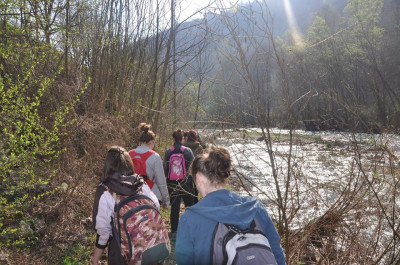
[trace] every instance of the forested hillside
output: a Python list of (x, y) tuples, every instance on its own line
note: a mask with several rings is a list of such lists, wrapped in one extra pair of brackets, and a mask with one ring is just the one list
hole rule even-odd
[[(141, 122), (151, 123), (157, 135), (156, 149), (161, 155), (171, 143), (171, 133), (175, 128), (220, 129), (246, 127), (264, 128), (262, 135), (266, 140), (271, 127), (316, 131), (329, 130), (370, 133), (400, 133), (400, 2), (396, 0), (325, 0), (257, 1), (225, 8), (221, 2), (218, 9), (202, 10), (202, 19), (181, 20), (179, 1), (117, 0), (1, 0), (0, 7), (0, 264), (85, 264), (89, 262), (94, 240), (91, 218), (93, 193), (103, 169), (103, 160), (108, 147), (116, 144), (129, 149), (137, 145), (137, 125)], [(392, 171), (394, 191), (399, 183), (397, 174)], [(399, 241), (393, 229), (394, 246)], [(285, 3), (291, 3), (290, 13)], [(285, 251), (291, 250), (284, 243)], [(299, 252), (292, 252), (293, 259)], [(389, 150), (382, 144), (381, 150)]]
[[(190, 35), (204, 38), (204, 50), (195, 62), (200, 74), (196, 73), (190, 68), (183, 75), (179, 75), (183, 84), (191, 77), (196, 80), (200, 91), (217, 96), (217, 101), (205, 110), (206, 116), (228, 117), (231, 122), (242, 124), (258, 124), (256, 118), (260, 112), (269, 112), (271, 123), (278, 126), (291, 127), (286, 121), (288, 103), (295, 126), (309, 130), (370, 131), (378, 132), (399, 128), (399, 53), (395, 51), (399, 43), (399, 3), (394, 0), (382, 1), (311, 1), (290, 1), (292, 12), (286, 14), (284, 1), (275, 1), (255, 2), (217, 13), (208, 13), (203, 20), (197, 20), (202, 25), (188, 31)], [(210, 97), (205, 95), (203, 102), (207, 102)], [(258, 104), (266, 109), (253, 108)], [(183, 30), (182, 35), (187, 36), (187, 32)], [(256, 99), (250, 96), (257, 95)]]

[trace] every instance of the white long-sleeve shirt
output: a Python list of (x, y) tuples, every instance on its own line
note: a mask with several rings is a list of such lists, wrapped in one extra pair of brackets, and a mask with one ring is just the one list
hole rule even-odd
[[(99, 199), (98, 209), (97, 213), (95, 217), (95, 228), (99, 236), (97, 244), (101, 246), (106, 246), (109, 239), (112, 235), (112, 231), (111, 220), (114, 213), (115, 199), (108, 190), (104, 190)], [(151, 199), (155, 204), (158, 210), (161, 207), (158, 200), (154, 193), (151, 191), (147, 184), (144, 184), (142, 187), (143, 194)]]

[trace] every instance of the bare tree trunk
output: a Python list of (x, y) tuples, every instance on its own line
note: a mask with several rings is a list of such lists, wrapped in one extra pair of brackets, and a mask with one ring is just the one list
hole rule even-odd
[(70, 25), (70, 4), (70, 0), (66, 0), (66, 18), (65, 37), (65, 50), (64, 54), (65, 58), (64, 64), (65, 62), (65, 73), (66, 79), (68, 79), (69, 73), (68, 61), (69, 51), (69, 43)]
[(193, 128), (195, 129), (197, 124), (196, 123), (198, 115), (199, 108), (200, 102), (200, 96), (202, 81), (202, 79), (201, 79), (198, 84), (197, 91), (196, 105), (195, 110), (194, 119)]
[(157, 131), (159, 125), (160, 113), (161, 109), (162, 101), (164, 97), (164, 93), (166, 84), (166, 75), (170, 59), (170, 55), (172, 43), (174, 38), (174, 31), (175, 29), (173, 28), (175, 19), (174, 16), (175, 16), (174, 5), (175, 7), (174, 0), (171, 0), (171, 27), (169, 36), (167, 44), (167, 48), (166, 53), (164, 60), (163, 67), (161, 74), (161, 77), (159, 85), (158, 93), (158, 97), (156, 109), (157, 111), (155, 114), (155, 119), (153, 123), (154, 132), (155, 131)]

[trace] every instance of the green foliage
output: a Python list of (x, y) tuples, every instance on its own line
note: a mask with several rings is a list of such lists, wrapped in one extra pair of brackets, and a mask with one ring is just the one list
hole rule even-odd
[(382, 45), (383, 29), (379, 25), (380, 17), (382, 12), (383, 4), (383, 0), (350, 0), (344, 11), (349, 15), (348, 22), (351, 28), (349, 32), (352, 36), (349, 36), (348, 43), (351, 44), (351, 48), (350, 52), (354, 55), (362, 56), (366, 56), (368, 49), (378, 49)]
[(333, 143), (331, 141), (327, 141), (325, 145), (326, 145), (326, 148), (332, 148), (333, 147)]
[[(385, 90), (381, 82), (386, 82), (381, 74), (384, 65), (381, 56), (383, 49), (383, 29), (379, 23), (381, 16), (383, 0), (349, 0), (343, 16), (327, 9), (316, 16), (307, 29), (305, 36), (305, 52), (298, 51), (292, 47), (294, 68), (293, 73), (297, 73), (295, 84), (304, 83), (308, 85), (300, 85), (301, 91), (296, 97), (300, 98), (304, 95), (311, 95), (311, 91), (316, 90), (309, 99), (305, 108), (300, 109), (306, 126), (311, 129), (365, 130), (365, 127), (374, 122), (378, 112), (382, 117), (386, 115), (385, 109), (392, 106), (384, 106)], [(357, 114), (355, 119), (353, 114)]]
[(326, 25), (326, 21), (320, 16), (316, 16), (314, 20), (308, 29), (307, 34), (307, 40), (309, 44), (313, 44), (324, 40), (330, 36), (330, 34), (328, 26)]
[(90, 256), (92, 252), (92, 245), (88, 246), (80, 243), (81, 242), (74, 242), (74, 243), (70, 245), (61, 259), (61, 264), (64, 265), (73, 265), (88, 264), (90, 261)]
[[(65, 120), (69, 112), (79, 99), (79, 94), (74, 101), (60, 107), (56, 110), (43, 115), (42, 103), (43, 97), (54, 82), (61, 68), (53, 69), (49, 72), (43, 71), (45, 65), (53, 59), (54, 53), (45, 45), (40, 43), (29, 45), (18, 38), (8, 38), (6, 42), (0, 43), (0, 128), (1, 132), (0, 143), (0, 209), (1, 245), (24, 245), (28, 242), (33, 242), (37, 239), (28, 221), (26, 226), (21, 227), (21, 221), (25, 218), (27, 209), (36, 201), (56, 191), (50, 184), (51, 177), (56, 173), (51, 170), (50, 164), (64, 149), (60, 147), (60, 138), (63, 128), (73, 122)], [(16, 29), (13, 34), (19, 34)], [(10, 26), (8, 30), (14, 29)]]

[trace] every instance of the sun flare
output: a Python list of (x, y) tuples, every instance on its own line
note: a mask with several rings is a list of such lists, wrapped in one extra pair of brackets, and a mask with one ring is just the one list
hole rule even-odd
[(293, 13), (292, 8), (290, 1), (291, 0), (284, 0), (283, 2), (285, 11), (289, 26), (291, 34), (296, 46), (297, 46), (300, 48), (304, 48), (304, 44), (301, 36), (299, 32), (296, 20)]

